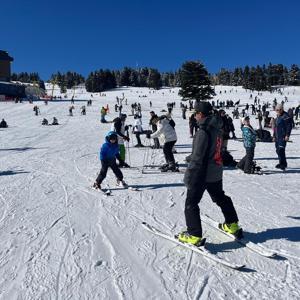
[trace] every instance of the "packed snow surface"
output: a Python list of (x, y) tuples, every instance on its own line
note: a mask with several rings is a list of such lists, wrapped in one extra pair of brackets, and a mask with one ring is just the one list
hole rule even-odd
[[(127, 98), (128, 106), (123, 101), (123, 111), (128, 114), (127, 123), (134, 124), (129, 105), (137, 101), (142, 104), (144, 129), (148, 129), (149, 111), (153, 110), (160, 115), (168, 102), (177, 102), (173, 112), (178, 138), (175, 157), (183, 171), (186, 166), (185, 157), (190, 153), (192, 141), (188, 131), (188, 121), (181, 118), (180, 99), (177, 89), (164, 89), (153, 91), (146, 88), (124, 88), (106, 92), (102, 95), (86, 93), (84, 89), (69, 90), (66, 99), (50, 102), (46, 105), (42, 102), (0, 103), (0, 117), (7, 120), (9, 127), (0, 131), (0, 299), (203, 299), (300, 299), (300, 198), (299, 193), (300, 171), (300, 130), (294, 129), (287, 147), (288, 169), (284, 172), (274, 168), (278, 162), (273, 143), (257, 143), (254, 160), (266, 170), (266, 175), (247, 175), (236, 169), (224, 169), (224, 191), (232, 198), (237, 210), (241, 224), (250, 240), (277, 251), (279, 255), (275, 258), (265, 258), (236, 243), (203, 223), (204, 234), (207, 238), (207, 248), (218, 255), (234, 262), (247, 265), (243, 271), (237, 271), (221, 266), (198, 254), (149, 233), (140, 225), (143, 220), (168, 233), (174, 234), (185, 228), (184, 211), (186, 189), (183, 183), (183, 173), (160, 173), (152, 169), (141, 171), (144, 164), (161, 165), (164, 161), (162, 150), (143, 149), (133, 148), (137, 141), (132, 134), (127, 153), (127, 162), (135, 168), (122, 170), (127, 183), (141, 191), (126, 190), (116, 187), (114, 174), (110, 171), (102, 185), (111, 187), (112, 195), (106, 196), (90, 188), (100, 169), (98, 155), (99, 149), (111, 124), (100, 124), (100, 109), (107, 104), (111, 108), (106, 120), (111, 120), (119, 114), (113, 112), (117, 96)], [(240, 101), (240, 105), (254, 102), (249, 98), (250, 92), (238, 87), (217, 86), (215, 99)], [(300, 98), (300, 87), (285, 87), (282, 94), (265, 92), (259, 97), (262, 102), (272, 102), (275, 96), (280, 103), (287, 96), (286, 108), (298, 105)], [(229, 140), (229, 149), (236, 160), (241, 159), (245, 153), (241, 139), (240, 120), (234, 120), (238, 140)], [(222, 222), (223, 218), (219, 209), (205, 193), (200, 205), (202, 213)], [(45, 117), (51, 122), (54, 115), (58, 120), (60, 126), (42, 126), (41, 121)], [(88, 106), (86, 116), (80, 115), (80, 108), (89, 99), (93, 100), (92, 106)], [(75, 99), (73, 117), (67, 115), (72, 95)], [(41, 115), (34, 116), (33, 105), (39, 105)], [(251, 116), (252, 125), (257, 126), (257, 120)], [(52, 86), (48, 84), (48, 95), (52, 94)], [(142, 141), (146, 146), (150, 143), (143, 136)], [(59, 90), (55, 88), (53, 94), (59, 96)], [(151, 99), (153, 107), (148, 107)]]

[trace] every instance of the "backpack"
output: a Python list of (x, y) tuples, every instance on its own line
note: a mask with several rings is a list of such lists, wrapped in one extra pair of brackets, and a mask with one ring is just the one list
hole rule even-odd
[(257, 132), (256, 133), (259, 141), (262, 142), (272, 142), (272, 138), (271, 133), (267, 130), (259, 129), (255, 131)]
[(169, 121), (169, 125), (173, 126), (171, 127), (174, 128), (175, 128), (176, 124), (173, 119), (170, 119)]

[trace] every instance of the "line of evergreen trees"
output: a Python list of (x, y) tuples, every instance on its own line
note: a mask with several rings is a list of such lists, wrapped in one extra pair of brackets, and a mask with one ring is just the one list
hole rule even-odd
[(170, 72), (161, 73), (156, 69), (150, 68), (144, 67), (146, 68), (134, 69), (129, 67), (125, 67), (121, 70), (101, 70), (90, 73), (86, 81), (86, 88), (88, 92), (99, 92), (120, 86), (147, 87), (157, 89), (161, 88), (163, 86), (179, 86), (179, 72), (174, 72), (176, 73)]
[[(125, 67), (121, 70), (105, 70), (101, 69), (90, 73), (86, 79), (80, 74), (75, 72), (57, 73), (51, 75), (50, 82), (57, 84), (60, 86), (62, 92), (84, 83), (88, 92), (100, 92), (120, 86), (147, 87), (158, 89), (163, 86), (176, 87), (181, 87), (183, 65), (177, 72), (160, 72), (156, 69), (146, 67), (138, 69), (134, 69), (129, 67)], [(247, 89), (260, 91), (265, 90), (271, 90), (272, 86), (285, 85), (291, 85), (300, 86), (300, 69), (298, 65), (294, 64), (289, 68), (281, 64), (271, 64), (267, 65), (252, 67), (246, 66), (242, 68), (236, 68), (233, 70), (222, 69), (216, 74), (210, 74), (211, 83), (215, 85), (221, 85), (242, 86)], [(31, 83), (38, 83), (40, 88), (45, 88), (44, 83), (37, 72), (32, 73), (22, 72), (17, 74), (13, 73), (10, 80)]]
[(27, 73), (29, 72), (22, 72), (18, 73), (12, 73), (11, 76), (11, 81), (17, 81), (25, 83), (29, 83), (36, 84), (41, 88), (45, 90), (45, 88), (44, 81), (42, 80), (37, 72)]
[(60, 89), (61, 89), (61, 93), (65, 93), (66, 91), (66, 89), (70, 89), (73, 87), (85, 82), (85, 78), (80, 74), (76, 72), (73, 72), (69, 71), (65, 73), (56, 72), (58, 73), (56, 73), (51, 75), (50, 81), (51, 83), (59, 85)]
[(298, 65), (294, 64), (288, 69), (287, 67), (281, 64), (274, 64), (274, 65), (270, 63), (267, 67), (266, 65), (253, 67), (246, 66), (243, 68), (236, 68), (232, 71), (224, 69), (222, 69), (215, 75), (211, 75), (212, 83), (216, 85), (221, 85), (242, 86), (247, 89), (260, 91), (265, 90), (272, 90), (271, 86), (286, 85), (293, 85), (300, 86), (300, 70)]

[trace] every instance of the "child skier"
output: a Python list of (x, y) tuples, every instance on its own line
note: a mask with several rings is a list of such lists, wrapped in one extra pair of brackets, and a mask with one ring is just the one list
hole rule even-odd
[(100, 154), (100, 158), (101, 164), (102, 166), (99, 174), (93, 186), (96, 189), (101, 189), (101, 184), (104, 179), (105, 179), (107, 172), (108, 168), (110, 167), (116, 176), (117, 180), (117, 185), (125, 187), (127, 187), (127, 185), (124, 181), (123, 179), (123, 175), (116, 163), (116, 159), (117, 157), (120, 162), (122, 161), (120, 155), (118, 141), (118, 137), (116, 133), (117, 132), (111, 131), (106, 135), (104, 144), (101, 147)]
[(244, 145), (244, 146), (246, 150), (246, 154), (242, 159), (237, 165), (238, 168), (244, 171), (244, 173), (249, 174), (253, 174), (254, 172), (254, 163), (253, 165), (254, 152), (256, 141), (256, 133), (252, 126), (250, 124), (250, 120), (249, 116), (246, 116), (246, 117), (242, 119), (242, 129), (241, 127), (243, 137)]

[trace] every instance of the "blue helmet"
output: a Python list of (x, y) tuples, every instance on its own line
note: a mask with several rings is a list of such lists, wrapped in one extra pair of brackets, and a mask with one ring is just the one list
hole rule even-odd
[(113, 131), (109, 131), (106, 136), (107, 137), (105, 137), (108, 142), (110, 140), (113, 139), (117, 140), (118, 138), (117, 133)]

